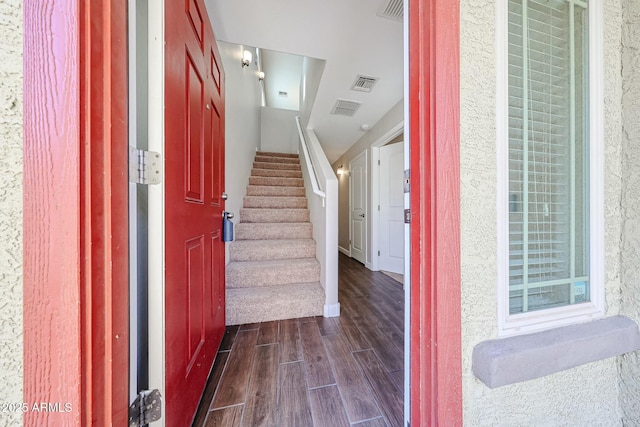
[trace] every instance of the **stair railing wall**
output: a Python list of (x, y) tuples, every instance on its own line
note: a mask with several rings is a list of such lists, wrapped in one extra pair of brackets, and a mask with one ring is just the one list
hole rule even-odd
[(338, 317), (340, 312), (340, 305), (338, 301), (338, 181), (314, 131), (310, 129), (303, 130), (300, 121), (300, 117), (295, 117), (300, 141), (299, 153), (302, 158), (301, 162), (310, 213), (310, 219), (313, 225), (313, 236), (317, 245), (317, 258), (321, 266), (321, 283), (325, 291), (324, 317)]

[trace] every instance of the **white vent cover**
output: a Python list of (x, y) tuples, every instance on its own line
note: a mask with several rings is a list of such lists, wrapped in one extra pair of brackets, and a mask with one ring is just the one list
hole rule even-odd
[(400, 22), (403, 22), (403, 0), (385, 0), (378, 11), (378, 16)]
[(379, 79), (375, 77), (368, 76), (362, 75), (358, 75), (357, 79), (351, 89), (353, 90), (365, 92), (371, 92), (371, 91)]
[(332, 114), (341, 115), (352, 117), (357, 111), (361, 104), (360, 102), (341, 99), (338, 99), (332, 111), (331, 112)]

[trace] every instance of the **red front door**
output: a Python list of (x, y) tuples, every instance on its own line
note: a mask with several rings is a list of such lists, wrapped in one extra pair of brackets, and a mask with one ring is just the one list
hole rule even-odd
[(196, 410), (225, 327), (224, 292), (225, 249), (222, 240), (222, 225), (224, 178), (224, 79), (221, 60), (203, 0), (165, 1), (165, 182), (166, 265), (165, 312), (166, 368), (165, 376), (167, 426), (189, 425)]

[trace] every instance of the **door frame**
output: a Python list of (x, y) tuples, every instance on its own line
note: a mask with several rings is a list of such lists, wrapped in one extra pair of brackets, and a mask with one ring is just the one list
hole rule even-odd
[(459, 0), (409, 0), (408, 61), (409, 90), (405, 99), (409, 104), (409, 139), (411, 184), (410, 202), (411, 216), (411, 237), (410, 370), (410, 400), (411, 426), (462, 426), (461, 304), (460, 247), (460, 169), (459, 165), (460, 123)]
[(364, 260), (363, 264), (369, 268), (371, 268), (371, 264), (368, 258), (369, 248), (370, 250), (369, 235), (369, 202), (368, 191), (370, 187), (369, 182), (370, 171), (368, 150), (364, 150), (349, 161), (349, 167), (348, 175), (349, 179), (349, 236), (350, 240), (349, 251), (349, 256), (353, 258), (353, 233), (352, 220), (353, 202), (354, 194), (353, 187), (352, 163), (364, 155), (365, 174), (363, 178), (365, 186), (364, 195), (363, 194), (365, 208), (364, 227), (363, 238), (364, 236)]
[(66, 0), (53, 3), (25, 2), (24, 7), (24, 186), (23, 209), (24, 275), (23, 314), (24, 345), (23, 368), (24, 402), (30, 405), (39, 402), (60, 403), (61, 411), (26, 411), (23, 416), (24, 425), (127, 425), (128, 418), (128, 198), (126, 2)]
[[(380, 159), (380, 148), (404, 132), (405, 122), (403, 119), (371, 145), (371, 166), (372, 170), (371, 177), (371, 213), (370, 217), (372, 224), (370, 237), (372, 258), (370, 265), (372, 271), (380, 271), (378, 257), (375, 256), (380, 247), (379, 226), (373, 226), (379, 224), (380, 216), (380, 212), (375, 208), (380, 202), (380, 184), (378, 162)], [(408, 245), (405, 243), (405, 254), (408, 254)]]
[[(382, 165), (385, 161), (383, 156), (379, 154), (384, 150), (398, 144), (402, 144), (402, 169), (403, 171), (408, 169), (404, 154), (404, 141), (400, 141), (389, 145), (385, 145), (374, 149), (378, 158), (376, 162), (372, 162), (375, 172), (376, 180), (377, 189), (372, 189), (373, 194), (375, 191), (376, 200), (372, 200), (372, 208), (373, 212), (372, 217), (372, 234), (377, 234), (377, 241), (375, 245), (372, 244), (372, 265), (377, 271), (381, 270), (388, 271), (383, 268), (382, 258), (382, 249), (390, 249), (382, 246), (383, 235), (382, 231), (384, 222), (382, 212), (387, 209), (383, 209), (382, 197), (383, 185), (384, 181), (382, 178)], [(410, 246), (408, 242), (403, 242), (403, 248), (402, 267), (393, 273), (404, 274), (404, 261), (410, 252), (409, 249)], [(405, 193), (402, 193), (402, 211), (405, 207)], [(387, 181), (386, 186), (390, 185), (390, 175), (385, 177)], [(388, 187), (385, 193), (391, 194)], [(404, 227), (403, 225), (403, 238), (404, 236)], [(400, 183), (401, 187), (404, 184)]]

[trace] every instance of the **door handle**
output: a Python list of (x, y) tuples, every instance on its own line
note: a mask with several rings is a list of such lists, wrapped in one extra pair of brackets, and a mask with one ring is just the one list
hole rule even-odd
[(222, 215), (228, 219), (232, 219), (234, 216), (235, 215), (231, 212), (224, 211)]
[(228, 196), (226, 192), (223, 192), (221, 196), (222, 200), (227, 200), (228, 198)]
[(360, 214), (359, 216), (364, 218), (365, 216), (364, 212), (363, 214)]

